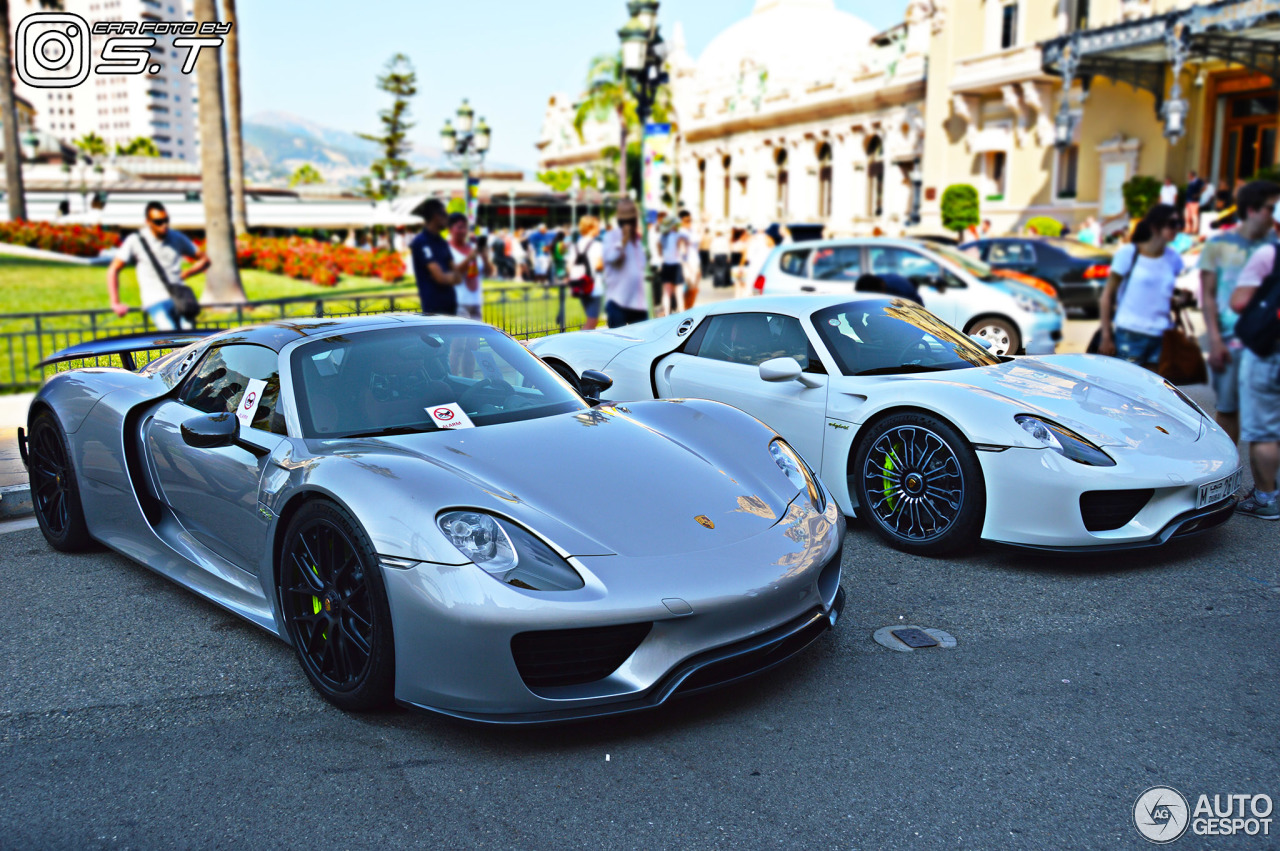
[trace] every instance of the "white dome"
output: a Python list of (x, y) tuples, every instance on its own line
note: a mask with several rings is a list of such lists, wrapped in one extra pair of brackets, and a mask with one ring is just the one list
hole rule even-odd
[(836, 9), (833, 0), (758, 0), (751, 16), (734, 24), (717, 36), (705, 50), (697, 63), (697, 74), (700, 85), (708, 86), (728, 80), (737, 80), (744, 70), (751, 67), (768, 72), (769, 89), (784, 81), (811, 81), (831, 76), (838, 69), (855, 67), (862, 64), (864, 54), (871, 50), (871, 40), (877, 33), (876, 29), (856, 16)]

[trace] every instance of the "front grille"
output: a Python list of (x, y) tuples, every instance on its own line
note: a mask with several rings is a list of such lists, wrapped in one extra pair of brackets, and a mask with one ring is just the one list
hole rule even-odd
[(610, 675), (630, 657), (649, 633), (652, 622), (604, 627), (528, 632), (515, 635), (511, 642), (513, 657), (523, 681), (530, 689), (575, 685), (597, 681)]
[(1154, 495), (1154, 489), (1138, 489), (1132, 490), (1094, 491), (1083, 493), (1080, 498), (1081, 513), (1085, 527), (1090, 532), (1108, 531), (1118, 529), (1129, 523)]

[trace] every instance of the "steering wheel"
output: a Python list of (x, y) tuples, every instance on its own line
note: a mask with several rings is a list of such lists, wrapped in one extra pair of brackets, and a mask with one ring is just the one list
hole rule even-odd
[(459, 397), (459, 404), (466, 410), (478, 410), (483, 400), (495, 398), (501, 394), (501, 399), (514, 394), (514, 388), (505, 381), (494, 382), (486, 377), (462, 393)]
[[(919, 338), (911, 342), (900, 351), (895, 360), (900, 365), (906, 364), (918, 360), (920, 356), (926, 356), (931, 352), (928, 344), (923, 338)], [(915, 358), (909, 357), (915, 353)]]

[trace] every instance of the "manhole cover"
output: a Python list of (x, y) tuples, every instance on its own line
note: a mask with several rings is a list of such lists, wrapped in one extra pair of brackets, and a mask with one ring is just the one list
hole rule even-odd
[(873, 639), (883, 647), (900, 652), (912, 652), (925, 649), (951, 649), (957, 646), (956, 639), (945, 631), (913, 625), (883, 627), (874, 633)]

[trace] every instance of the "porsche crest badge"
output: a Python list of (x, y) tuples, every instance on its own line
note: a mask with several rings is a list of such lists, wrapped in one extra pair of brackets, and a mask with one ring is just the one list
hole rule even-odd
[(714, 529), (715, 525), (713, 521), (705, 515), (699, 515), (694, 518), (702, 527), (709, 529)]

